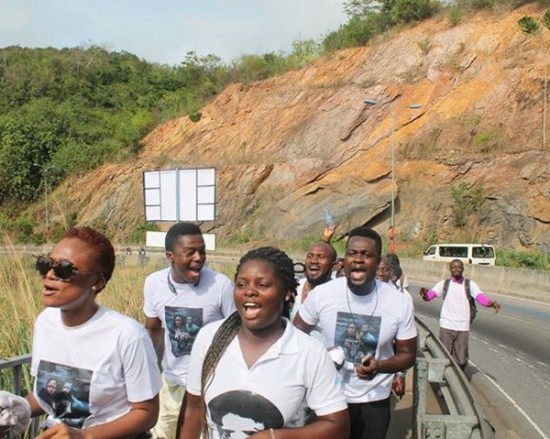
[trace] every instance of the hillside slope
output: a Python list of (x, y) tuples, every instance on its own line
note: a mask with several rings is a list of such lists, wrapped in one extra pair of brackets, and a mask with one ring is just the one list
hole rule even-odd
[[(544, 28), (536, 35), (523, 35), (516, 23), (525, 14), (541, 17), (545, 11), (529, 4), (517, 10), (502, 12), (498, 15), (478, 14), (451, 28), (446, 18), (435, 19), (379, 38), (365, 47), (336, 53), (298, 71), (260, 83), (231, 86), (202, 111), (202, 119), (195, 124), (186, 117), (160, 125), (144, 139), (144, 149), (136, 160), (107, 166), (70, 181), (56, 191), (55, 198), (65, 200), (52, 215), (53, 221), (61, 221), (61, 215), (77, 214), (76, 223), (100, 226), (121, 241), (143, 218), (142, 174), (143, 170), (213, 166), (217, 168), (217, 222), (203, 225), (223, 238), (235, 233), (281, 237), (296, 237), (320, 232), (323, 220), (322, 206), (329, 209), (343, 230), (364, 223), (384, 233), (389, 225), (391, 197), (391, 132), (395, 123), (396, 185), (396, 227), (401, 239), (477, 240), (515, 248), (524, 247), (550, 251), (550, 131), (543, 148), (544, 80), (550, 77), (550, 31)], [(476, 187), (483, 199), (479, 212), (466, 215), (464, 228), (455, 227), (456, 208), (451, 199), (451, 188), (463, 183), (473, 192)], [(368, 97), (384, 104), (372, 107), (363, 103)], [(412, 103), (422, 105), (419, 109), (406, 108)]]

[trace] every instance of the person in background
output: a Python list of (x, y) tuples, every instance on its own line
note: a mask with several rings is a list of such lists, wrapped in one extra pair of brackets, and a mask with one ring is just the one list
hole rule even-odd
[[(376, 279), (377, 279), (390, 285), (398, 292), (406, 295), (412, 309), (414, 310), (414, 305), (412, 297), (406, 289), (398, 287), (393, 281), (401, 275), (403, 274), (400, 271), (396, 273), (396, 266), (388, 255), (382, 256), (376, 274)], [(406, 375), (404, 371), (400, 371), (395, 374), (392, 385), (392, 391), (397, 398), (401, 398), (405, 393), (406, 390), (405, 385), (405, 381)]]
[(392, 272), (391, 281), (401, 293), (405, 291), (410, 294), (408, 280), (405, 275), (402, 269), (398, 255), (394, 253), (390, 253), (386, 255), (386, 257), (391, 267)]
[[(464, 266), (461, 260), (455, 259), (448, 264), (451, 276), (448, 280), (441, 280), (432, 289), (420, 288), (420, 296), (426, 301), (430, 301), (438, 297), (444, 298), (440, 314), (440, 331), (439, 336), (440, 340), (449, 353), (453, 357), (460, 368), (464, 370), (468, 364), (469, 354), (469, 334), (471, 319), (470, 305), (468, 295), (472, 296), (481, 306), (494, 308), (497, 314), (502, 307), (495, 301), (488, 298), (474, 281), (463, 277)], [(447, 284), (447, 291), (444, 290)]]
[(294, 318), (294, 325), (308, 333), (315, 325), (321, 330), (324, 346), (329, 349), (342, 344), (337, 337), (353, 322), (355, 329), (360, 328), (355, 355), (359, 351), (365, 354), (361, 361), (357, 361), (348, 350), (342, 370), (345, 374), (341, 384), (347, 398), (351, 425), (351, 439), (381, 439), (385, 437), (390, 419), (390, 396), (393, 378), (396, 372), (407, 369), (413, 365), (416, 358), (417, 334), (412, 310), (406, 297), (387, 284), (376, 280), (375, 275), (381, 259), (382, 242), (379, 233), (364, 227), (357, 227), (349, 232), (344, 259), (345, 276), (319, 286), (312, 291)]
[(305, 268), (305, 277), (301, 278), (298, 285), (295, 300), (290, 315), (292, 321), (301, 305), (304, 301), (311, 290), (315, 287), (331, 280), (332, 271), (336, 257), (336, 251), (329, 243), (323, 242), (319, 242), (311, 245), (306, 255), (304, 264)]
[[(158, 414), (158, 393), (161, 386), (161, 379), (152, 343), (147, 333), (138, 322), (99, 304), (96, 299), (98, 294), (104, 290), (112, 275), (115, 265), (115, 251), (110, 241), (102, 234), (90, 228), (83, 227), (67, 230), (48, 256), (38, 257), (36, 268), (43, 280), (42, 302), (46, 308), (37, 316), (34, 328), (31, 373), (35, 377), (33, 393), (27, 396), (33, 417), (47, 413), (46, 430), (37, 438), (145, 438), (149, 429), (155, 424)], [(62, 415), (56, 416), (55, 405), (64, 389), (60, 385), (66, 377), (78, 377), (81, 388), (86, 389), (79, 397), (85, 410), (66, 419)], [(40, 391), (44, 385), (47, 389), (47, 397)]]
[[(282, 317), (283, 303), (288, 293), (294, 291), (297, 285), (294, 275), (293, 262), (284, 252), (272, 247), (263, 247), (250, 251), (242, 257), (237, 268), (234, 294), (237, 311), (223, 322), (216, 322), (202, 328), (193, 347), (189, 369), (187, 399), (180, 416), (180, 439), (247, 437), (258, 439), (286, 438), (347, 439), (349, 432), (349, 423), (345, 398), (336, 382), (336, 369), (322, 344), (294, 328), (290, 321)], [(295, 426), (292, 421), (304, 400), (317, 416), (315, 421), (305, 426)]]
[[(152, 431), (153, 438), (173, 439), (176, 435), (177, 421), (186, 386), (189, 357), (198, 328), (208, 323), (228, 317), (235, 309), (233, 298), (233, 284), (227, 277), (204, 266), (206, 261), (206, 249), (202, 233), (199, 227), (191, 223), (181, 222), (172, 226), (167, 233), (165, 239), (166, 257), (170, 263), (169, 267), (153, 273), (146, 278), (144, 285), (144, 313), (146, 317), (145, 325), (158, 351), (164, 344), (164, 351), (162, 360), (163, 378), (163, 386), (160, 393), (160, 410), (158, 422)], [(194, 326), (191, 334), (187, 331), (188, 321)]]

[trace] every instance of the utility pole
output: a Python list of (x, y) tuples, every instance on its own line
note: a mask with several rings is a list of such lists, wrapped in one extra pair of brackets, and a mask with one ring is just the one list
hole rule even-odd
[(543, 103), (543, 110), (542, 131), (542, 148), (545, 149), (546, 147), (546, 132), (547, 110), (547, 86), (548, 80), (546, 77), (544, 81)]

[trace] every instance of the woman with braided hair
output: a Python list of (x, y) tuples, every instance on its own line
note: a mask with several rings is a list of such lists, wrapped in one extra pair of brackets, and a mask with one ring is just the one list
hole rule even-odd
[[(272, 247), (263, 247), (249, 251), (241, 259), (236, 271), (234, 297), (237, 311), (224, 320), (205, 325), (198, 334), (192, 349), (187, 384), (187, 392), (180, 416), (179, 439), (220, 438), (288, 439), (309, 438), (330, 439), (347, 438), (349, 433), (349, 421), (346, 401), (338, 386), (336, 369), (322, 344), (293, 327), (289, 320), (282, 316), (284, 299), (290, 291), (294, 293), (297, 285), (294, 275), (293, 261), (282, 251)], [(300, 425), (296, 416), (304, 400), (317, 416), (315, 421), (305, 426)]]

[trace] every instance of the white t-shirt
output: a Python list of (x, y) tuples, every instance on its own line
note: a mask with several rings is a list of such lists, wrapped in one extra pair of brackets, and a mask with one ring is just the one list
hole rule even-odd
[[(405, 295), (409, 301), (411, 307), (414, 313), (414, 302), (412, 297), (407, 287), (401, 287), (399, 284), (399, 279), (397, 283), (397, 285), (390, 281), (386, 283), (393, 288), (398, 292)], [(405, 284), (408, 285), (408, 284), (409, 283)]]
[[(232, 340), (220, 359), (211, 382), (205, 394), (211, 438), (220, 438), (220, 429), (249, 432), (272, 428), (295, 427), (296, 417), (303, 401), (320, 416), (344, 410), (347, 406), (345, 398), (339, 387), (336, 370), (326, 350), (321, 343), (293, 327), (291, 323), (285, 319), (286, 327), (284, 334), (257, 361), (250, 369), (246, 366), (237, 336)], [(189, 370), (187, 392), (196, 395), (201, 395), (201, 377), (203, 360), (216, 331), (223, 322), (216, 322), (201, 329), (193, 348)], [(242, 412), (236, 407), (231, 407), (232, 403), (240, 405)]]
[[(130, 411), (130, 403), (146, 401), (157, 395), (162, 384), (153, 346), (150, 338), (144, 327), (136, 321), (101, 305), (95, 315), (84, 324), (74, 327), (63, 326), (60, 309), (47, 308), (40, 313), (36, 320), (34, 328), (31, 373), (35, 377), (34, 396), (44, 411), (49, 415), (73, 427), (81, 428), (107, 423), (120, 417)], [(53, 386), (53, 394), (47, 391)]]
[(290, 314), (290, 320), (292, 321), (297, 313), (297, 312), (300, 307), (302, 303), (302, 295), (304, 286), (307, 281), (308, 280), (304, 277), (298, 280), (298, 285), (296, 291), (297, 295), (296, 293), (295, 301)]
[(224, 275), (203, 266), (198, 286), (189, 283), (181, 284), (174, 282), (170, 275), (171, 267), (153, 273), (146, 278), (144, 285), (144, 312), (147, 318), (160, 318), (164, 331), (164, 339), (165, 347), (162, 362), (163, 374), (168, 381), (185, 387), (190, 352), (199, 329), (206, 324), (226, 317), (235, 311), (233, 292), (233, 283)]
[(393, 345), (394, 339), (405, 340), (416, 337), (417, 333), (412, 309), (406, 295), (398, 292), (392, 286), (376, 280), (376, 291), (366, 296), (359, 296), (352, 293), (347, 286), (347, 278), (340, 277), (314, 288), (300, 308), (299, 313), (304, 322), (310, 325), (317, 325), (321, 330), (323, 344), (328, 348), (341, 345), (346, 355), (346, 371), (343, 376), (343, 389), (349, 403), (359, 403), (376, 401), (385, 399), (390, 395), (393, 374), (378, 374), (371, 380), (358, 379), (352, 364), (358, 364), (364, 356), (371, 353), (380, 361), (394, 356)]
[[(464, 280), (460, 283), (451, 278), (448, 291), (441, 308), (440, 319), (440, 327), (451, 330), (462, 331), (468, 331), (470, 327), (470, 309), (468, 300), (466, 296)], [(474, 281), (470, 280), (470, 295), (475, 298), (481, 293), (481, 289)], [(441, 280), (431, 289), (436, 292), (437, 297), (442, 297), (444, 284), (445, 280)]]
[[(298, 312), (298, 310), (302, 304), (303, 289), (305, 284), (307, 281), (306, 277), (299, 280), (299, 284), (297, 290), (296, 300), (290, 315), (291, 323), (295, 317)], [(323, 338), (320, 330), (316, 325), (309, 333), (310, 336), (322, 342)]]

